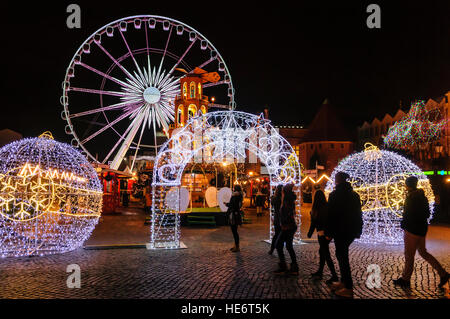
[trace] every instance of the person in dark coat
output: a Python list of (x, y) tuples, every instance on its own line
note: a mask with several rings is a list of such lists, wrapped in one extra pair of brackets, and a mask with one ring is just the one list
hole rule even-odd
[(334, 239), (336, 255), (339, 265), (341, 277), (340, 282), (331, 284), (331, 289), (339, 296), (353, 298), (353, 284), (349, 259), (349, 247), (353, 241), (361, 236), (363, 223), (360, 197), (353, 189), (350, 183), (346, 181), (350, 176), (344, 172), (338, 172), (335, 176), (335, 190), (330, 193), (328, 200), (328, 226), (325, 230), (325, 234), (329, 240)]
[(410, 279), (412, 275), (414, 267), (414, 260), (416, 251), (418, 251), (421, 257), (429, 263), (438, 273), (440, 277), (439, 287), (441, 288), (450, 280), (450, 275), (432, 255), (427, 252), (426, 247), (426, 236), (428, 228), (428, 219), (430, 216), (429, 204), (423, 190), (417, 188), (418, 179), (414, 176), (409, 176), (405, 182), (408, 192), (405, 200), (404, 207), (403, 218), (401, 223), (401, 227), (404, 231), (404, 244), (405, 264), (402, 276), (394, 281), (394, 284), (404, 287), (410, 287)]
[(237, 229), (238, 225), (242, 225), (242, 218), (241, 211), (243, 199), (242, 190), (240, 185), (234, 185), (234, 191), (230, 200), (229, 203), (226, 204), (228, 208), (227, 213), (227, 218), (229, 222), (232, 233), (234, 238), (235, 244), (230, 250), (233, 252), (240, 252), (239, 241), (239, 235)]
[(273, 212), (273, 221), (274, 233), (272, 238), (271, 247), (269, 251), (269, 255), (272, 255), (273, 251), (275, 250), (278, 237), (281, 231), (280, 218), (280, 213), (281, 201), (282, 191), (283, 185), (279, 184), (276, 188), (274, 194), (271, 199), (271, 204)]
[(311, 223), (310, 228), (308, 234), (307, 233), (308, 238), (311, 238), (314, 231), (317, 230), (318, 239), (319, 245), (319, 257), (320, 255), (319, 263), (319, 267), (318, 271), (312, 274), (313, 277), (322, 279), (323, 271), (326, 262), (331, 273), (332, 277), (326, 281), (327, 284), (331, 284), (334, 282), (338, 281), (338, 279), (334, 265), (333, 261), (330, 254), (329, 247), (330, 240), (326, 238), (325, 234), (325, 230), (328, 226), (328, 204), (324, 192), (321, 190), (317, 190), (315, 193), (311, 213)]
[[(293, 191), (293, 184), (288, 184), (283, 187), (282, 194), (282, 202), (280, 210), (280, 224), (281, 232), (278, 238), (276, 246), (280, 262), (279, 263), (279, 269), (274, 272), (277, 274), (283, 274), (287, 273), (293, 275), (298, 275), (298, 266), (295, 252), (293, 248), (293, 241), (297, 226), (295, 218), (296, 214), (296, 206), (295, 202), (297, 197)], [(286, 244), (286, 248), (291, 258), (291, 266), (289, 272), (288, 270), (283, 250), (284, 248), (284, 244)]]

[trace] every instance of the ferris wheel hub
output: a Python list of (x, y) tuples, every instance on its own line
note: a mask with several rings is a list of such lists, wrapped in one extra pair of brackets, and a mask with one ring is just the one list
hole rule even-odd
[(160, 100), (161, 96), (161, 92), (155, 87), (149, 87), (144, 90), (143, 95), (145, 101), (150, 104), (158, 103)]

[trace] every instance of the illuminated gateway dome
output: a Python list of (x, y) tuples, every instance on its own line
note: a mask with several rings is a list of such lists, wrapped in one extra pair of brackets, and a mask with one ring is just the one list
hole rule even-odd
[(335, 174), (340, 171), (345, 172), (350, 175), (349, 181), (352, 185), (354, 190), (360, 195), (362, 205), (364, 225), (360, 241), (368, 243), (380, 243), (397, 244), (402, 243), (402, 232), (400, 224), (402, 218), (404, 201), (406, 196), (405, 178), (415, 175), (418, 179), (418, 187), (423, 189), (429, 202), (431, 213), (434, 205), (434, 195), (429, 181), (417, 165), (404, 157), (391, 151), (380, 150), (367, 142), (365, 151), (348, 156), (342, 160), (333, 172), (331, 178), (326, 187), (326, 193), (329, 194), (334, 188), (334, 182)]
[(13, 142), (0, 149), (0, 253), (2, 257), (13, 256), (42, 255), (70, 251), (80, 246), (90, 235), (98, 221), (100, 214), (102, 202), (102, 188), (96, 172), (82, 154), (69, 145), (54, 141), (50, 133), (45, 133), (37, 138), (28, 138)]

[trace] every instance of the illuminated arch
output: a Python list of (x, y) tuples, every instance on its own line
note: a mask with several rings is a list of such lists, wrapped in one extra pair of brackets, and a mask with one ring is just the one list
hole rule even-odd
[(206, 114), (206, 108), (203, 104), (200, 109), (202, 113), (202, 114)]
[[(153, 191), (151, 235), (150, 248), (180, 248), (180, 227), (179, 204), (182, 175), (186, 165), (192, 162), (224, 162), (222, 160), (244, 162), (247, 156), (257, 158), (266, 165), (272, 189), (279, 184), (293, 183), (297, 195), (296, 208), (296, 219), (298, 226), (294, 239), (297, 244), (300, 240), (300, 192), (301, 178), (300, 165), (296, 154), (292, 147), (262, 115), (258, 116), (244, 112), (232, 111), (216, 111), (190, 119), (186, 126), (173, 132), (171, 139), (166, 142), (158, 153), (154, 166), (152, 187)], [(170, 209), (167, 204), (168, 200), (175, 204), (178, 209)], [(273, 235), (273, 217), (271, 213), (270, 239)]]
[(201, 100), (202, 97), (202, 88), (201, 83), (198, 83), (198, 90), (197, 88), (198, 95)]

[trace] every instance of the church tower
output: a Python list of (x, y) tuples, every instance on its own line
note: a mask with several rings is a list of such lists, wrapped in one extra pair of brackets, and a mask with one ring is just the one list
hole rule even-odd
[(220, 80), (220, 76), (215, 72), (207, 72), (201, 69), (197, 68), (192, 72), (187, 74), (180, 79), (180, 95), (177, 95), (174, 102), (175, 114), (175, 119), (174, 123), (170, 128), (170, 136), (173, 130), (177, 128), (184, 127), (191, 118), (201, 114), (207, 114), (210, 102), (208, 96), (203, 95), (203, 84), (206, 82), (216, 82)]

